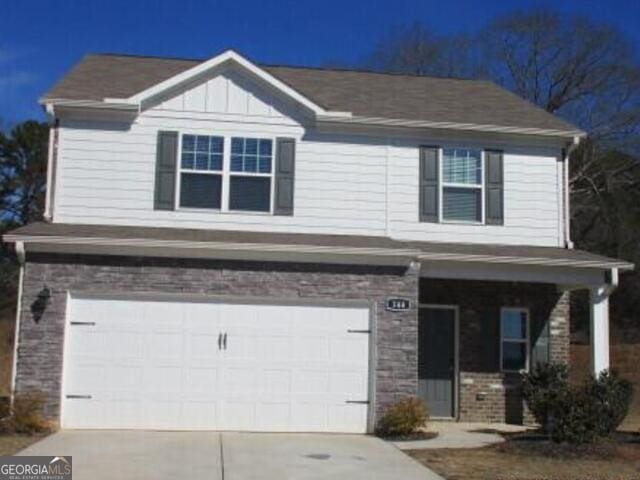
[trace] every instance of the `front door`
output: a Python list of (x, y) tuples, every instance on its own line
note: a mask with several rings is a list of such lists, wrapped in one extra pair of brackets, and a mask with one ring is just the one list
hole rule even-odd
[(419, 313), (418, 336), (419, 340), (418, 359), (418, 394), (426, 401), (431, 417), (454, 417), (455, 359), (455, 321), (456, 313), (455, 309), (447, 307), (421, 307)]

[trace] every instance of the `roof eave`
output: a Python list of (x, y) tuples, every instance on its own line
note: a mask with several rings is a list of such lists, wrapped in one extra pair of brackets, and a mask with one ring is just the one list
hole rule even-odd
[(396, 127), (416, 129), (435, 129), (497, 133), (568, 138), (572, 139), (585, 137), (587, 133), (579, 129), (573, 130), (566, 130), (526, 127), (504, 126), (488, 124), (483, 124), (429, 121), (378, 117), (353, 116), (337, 116), (330, 114), (321, 114), (316, 116), (319, 123), (334, 124), (348, 124), (387, 127)]
[(164, 240), (148, 238), (84, 237), (71, 236), (7, 234), (2, 239), (10, 244), (15, 242), (66, 245), (88, 245), (108, 247), (134, 247), (177, 248), (189, 250), (208, 250), (282, 252), (289, 252), (311, 254), (353, 255), (379, 257), (414, 258), (420, 261), (440, 261), (494, 264), (504, 264), (528, 266), (555, 267), (606, 270), (617, 268), (622, 271), (634, 270), (634, 264), (622, 261), (608, 261), (604, 259), (587, 260), (534, 257), (488, 255), (457, 253), (434, 253), (412, 248), (364, 247), (317, 245), (309, 244), (230, 242), (195, 241), (175, 240)]

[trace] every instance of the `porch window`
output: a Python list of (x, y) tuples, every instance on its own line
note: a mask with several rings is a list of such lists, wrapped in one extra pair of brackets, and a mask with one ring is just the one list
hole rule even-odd
[(503, 308), (501, 311), (501, 367), (503, 371), (519, 371), (528, 369), (529, 359), (529, 314), (527, 309), (521, 308)]
[(441, 201), (442, 209), (441, 216), (444, 221), (450, 221), (480, 223), (483, 221), (482, 209), (483, 199), (483, 172), (482, 151), (474, 149), (446, 148), (442, 150), (442, 176)]

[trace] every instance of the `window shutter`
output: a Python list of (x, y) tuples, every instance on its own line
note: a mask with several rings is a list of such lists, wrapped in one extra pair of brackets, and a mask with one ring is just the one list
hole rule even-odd
[(172, 131), (159, 131), (157, 140), (156, 163), (155, 192), (154, 190), (154, 209), (159, 210), (174, 210), (175, 206), (175, 189), (177, 162), (178, 132)]
[(500, 359), (501, 327), (500, 310), (493, 307), (488, 307), (479, 312), (482, 326), (481, 341), (481, 355), (480, 364), (483, 372), (497, 372), (501, 370)]
[(540, 327), (538, 332), (532, 332), (534, 333), (531, 337), (531, 359), (530, 366), (534, 367), (539, 364), (545, 364), (550, 362), (550, 353), (549, 346), (550, 348), (549, 333), (549, 321), (547, 320)]
[(287, 138), (278, 138), (277, 143), (275, 169), (275, 196), (274, 215), (285, 215), (292, 216), (294, 209), (294, 188), (295, 166), (295, 139)]
[(485, 151), (485, 158), (486, 165), (485, 178), (485, 218), (486, 224), (501, 225), (504, 223), (503, 186), (503, 155), (501, 151)]
[(438, 147), (420, 147), (420, 176), (419, 209), (419, 218), (421, 222), (438, 222), (439, 217), (438, 196), (438, 184), (439, 174)]

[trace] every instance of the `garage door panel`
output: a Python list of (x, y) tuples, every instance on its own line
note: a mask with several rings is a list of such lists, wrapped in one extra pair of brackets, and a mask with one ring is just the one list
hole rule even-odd
[[(347, 404), (347, 399), (366, 400), (368, 389), (368, 334), (347, 332), (351, 329), (367, 330), (368, 309), (306, 306), (91, 299), (72, 299), (70, 322), (90, 318), (95, 325), (70, 325), (65, 363), (65, 394), (88, 394), (91, 398), (64, 400), (63, 426), (81, 428), (134, 428), (365, 432), (368, 406)], [(220, 342), (226, 332), (226, 347)]]

